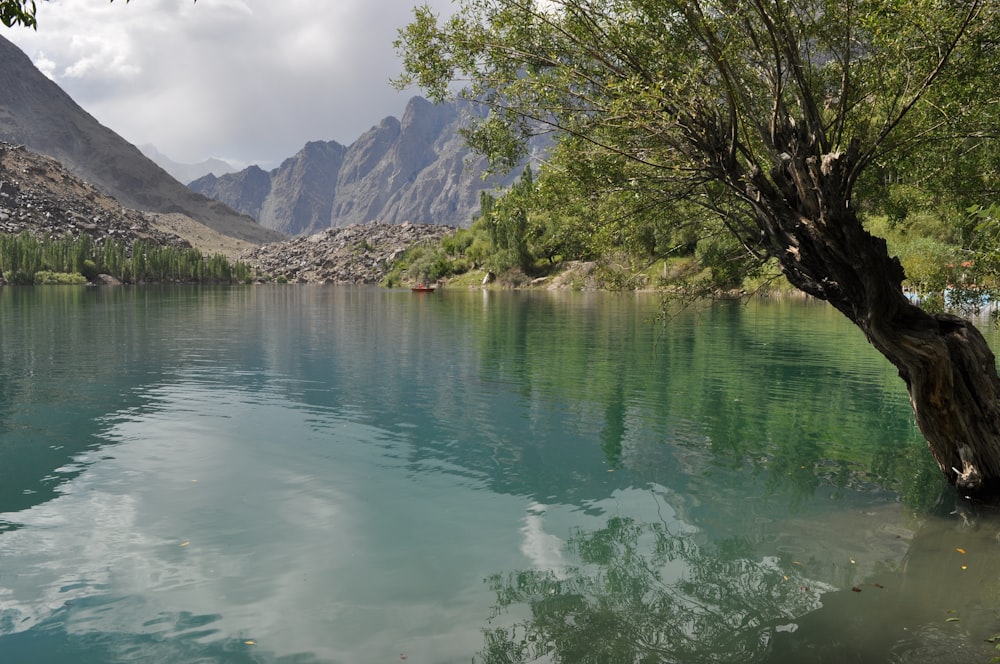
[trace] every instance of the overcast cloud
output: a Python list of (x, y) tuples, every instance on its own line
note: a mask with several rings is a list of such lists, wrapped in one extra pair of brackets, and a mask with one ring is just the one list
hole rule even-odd
[[(200, 0), (134, 0), (130, 3), (101, 0), (51, 0), (38, 3), (39, 30), (5, 29), (3, 35), (23, 49), (36, 65), (99, 121), (138, 146), (149, 142), (175, 161), (196, 162), (213, 156), (243, 165), (254, 163), (269, 167), (298, 151), (309, 140), (335, 140), (347, 145), (387, 115), (401, 116), (407, 100), (418, 90), (396, 91), (388, 83), (401, 69), (391, 43), (420, 0)], [(445, 16), (453, 10), (451, 0), (429, 0)]]

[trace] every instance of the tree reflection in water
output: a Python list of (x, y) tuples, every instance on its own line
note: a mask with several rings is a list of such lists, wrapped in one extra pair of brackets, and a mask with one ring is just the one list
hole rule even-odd
[[(756, 662), (810, 664), (853, 662), (935, 662), (960, 663), (1000, 661), (1000, 638), (1000, 506), (972, 504), (945, 491), (932, 512), (912, 512), (905, 518), (913, 528), (908, 548), (895, 554), (870, 537), (895, 537), (878, 528), (864, 538), (873, 548), (858, 553), (868, 558), (867, 578), (855, 577), (839, 588), (807, 575), (829, 578), (843, 552), (832, 549), (803, 563), (781, 556), (760, 556), (749, 539), (737, 537), (711, 543), (703, 532), (679, 522), (645, 522), (614, 515), (597, 531), (576, 530), (566, 544), (567, 554), (577, 562), (571, 567), (493, 575), (486, 580), (496, 595), (494, 612), (484, 633), (484, 647), (475, 661), (490, 664), (525, 662), (557, 662), (569, 664)], [(815, 550), (821, 551), (835, 539), (802, 529), (802, 539), (817, 538)]]
[(605, 527), (593, 532), (577, 531), (566, 544), (580, 564), (564, 570), (532, 570), (493, 575), (487, 581), (498, 597), (491, 623), (522, 605), (530, 609), (530, 617), (510, 625), (485, 628), (485, 646), (480, 659), (488, 664), (540, 661), (604, 664), (624, 662), (744, 662), (759, 660), (770, 647), (775, 632), (795, 617), (818, 608), (820, 595), (833, 588), (805, 578), (794, 564), (781, 564), (775, 557), (752, 561), (749, 543), (741, 539), (729, 539), (713, 545), (698, 542), (698, 532), (673, 532), (663, 523), (640, 523), (628, 517), (610, 517)]

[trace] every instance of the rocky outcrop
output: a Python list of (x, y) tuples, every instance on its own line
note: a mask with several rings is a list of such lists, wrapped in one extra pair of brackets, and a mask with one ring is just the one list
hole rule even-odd
[(286, 234), (299, 234), (312, 233), (329, 227), (332, 203), (337, 191), (339, 173), (347, 149), (335, 142), (310, 142), (293, 158), (285, 160), (270, 176), (270, 191), (262, 202), (258, 218), (268, 220), (267, 226)]
[(271, 175), (256, 166), (252, 166), (239, 172), (223, 178), (210, 174), (204, 176), (198, 180), (204, 182), (202, 186), (215, 192), (214, 198), (228, 205), (227, 201), (239, 201), (243, 208), (242, 212), (255, 219), (260, 218), (262, 208), (272, 189)]
[(142, 154), (139, 150), (89, 115), (52, 81), (43, 75), (23, 52), (0, 35), (0, 141), (23, 145), (35, 152), (54, 158), (74, 174), (131, 208), (161, 213), (182, 213), (223, 234), (257, 244), (283, 239), (279, 233), (256, 224), (253, 218), (238, 213), (221, 203), (191, 191)]
[(290, 282), (344, 284), (376, 284), (383, 280), (394, 262), (409, 248), (423, 243), (434, 244), (456, 229), (439, 225), (415, 224), (406, 223), (395, 225), (374, 223), (331, 229), (306, 237), (300, 237), (288, 241), (256, 247), (239, 257), (258, 272), (277, 279), (282, 277)]
[[(479, 210), (480, 191), (507, 187), (519, 173), (484, 179), (486, 161), (470, 151), (459, 132), (474, 109), (469, 104), (458, 102), (436, 105), (417, 96), (410, 101), (401, 120), (387, 117), (346, 148), (335, 142), (307, 144), (302, 151), (268, 174), (271, 185), (247, 191), (240, 183), (263, 172), (255, 167), (221, 177), (207, 176), (191, 183), (190, 188), (257, 219), (261, 225), (290, 234), (308, 234), (319, 230), (372, 222), (434, 224), (459, 227), (468, 226)], [(257, 197), (267, 188), (263, 201)]]

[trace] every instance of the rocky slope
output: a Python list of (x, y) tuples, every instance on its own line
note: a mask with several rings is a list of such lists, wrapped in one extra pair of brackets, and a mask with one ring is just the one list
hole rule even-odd
[(53, 159), (33, 153), (25, 148), (0, 142), (0, 233), (18, 234), (25, 231), (38, 236), (90, 236), (97, 242), (112, 238), (130, 248), (139, 239), (179, 248), (194, 246), (209, 254), (218, 252), (245, 261), (262, 274), (301, 283), (371, 284), (382, 281), (393, 261), (411, 247), (424, 242), (435, 243), (455, 229), (439, 225), (387, 224), (353, 225), (287, 241), (256, 246), (247, 244), (210, 246), (220, 242), (207, 227), (179, 220), (177, 215), (146, 213), (123, 207), (121, 203), (70, 173)]
[(21, 50), (0, 35), (0, 141), (27, 146), (31, 150), (54, 158), (78, 177), (93, 184), (128, 207), (163, 213), (182, 213), (223, 234), (258, 244), (281, 239), (280, 235), (255, 223), (253, 219), (234, 211), (223, 204), (189, 190), (142, 154), (138, 149), (98, 122), (38, 70)]
[(374, 284), (382, 281), (394, 261), (411, 247), (423, 243), (435, 243), (456, 229), (439, 225), (373, 223), (331, 229), (306, 237), (299, 237), (288, 241), (255, 247), (239, 257), (260, 273), (276, 278), (282, 277), (290, 282), (342, 284)]
[(91, 235), (97, 242), (109, 237), (130, 247), (138, 238), (162, 245), (189, 247), (190, 243), (175, 234), (162, 231), (146, 214), (124, 207), (117, 201), (71, 174), (54, 160), (31, 152), (23, 147), (0, 143), (0, 233), (18, 234), (25, 231), (35, 235), (66, 236)]
[(435, 105), (417, 96), (410, 101), (401, 120), (389, 116), (347, 147), (334, 142), (312, 142), (269, 173), (253, 166), (240, 172), (221, 176), (207, 176), (191, 183), (190, 188), (257, 219), (262, 226), (295, 235), (375, 221), (390, 224), (410, 223), (468, 226), (479, 209), (479, 192), (509, 185), (519, 173), (484, 180), (485, 161), (468, 150), (458, 131), (472, 107), (459, 103)]

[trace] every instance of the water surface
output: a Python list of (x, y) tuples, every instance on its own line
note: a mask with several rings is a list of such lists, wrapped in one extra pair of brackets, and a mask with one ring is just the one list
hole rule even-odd
[(449, 292), (421, 295), (380, 289), (290, 286), (233, 288), (0, 288), (0, 661), (7, 662), (631, 662), (988, 661), (996, 650), (1000, 523), (987, 508), (971, 508), (944, 491), (912, 420), (902, 383), (856, 331), (827, 306), (793, 301), (712, 305), (658, 321), (659, 300), (645, 295)]

